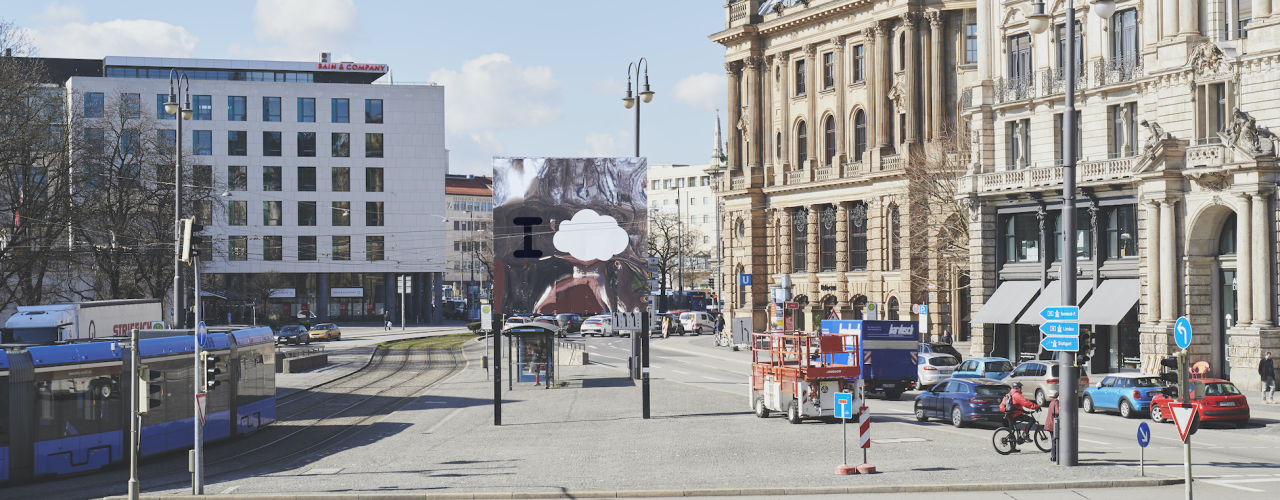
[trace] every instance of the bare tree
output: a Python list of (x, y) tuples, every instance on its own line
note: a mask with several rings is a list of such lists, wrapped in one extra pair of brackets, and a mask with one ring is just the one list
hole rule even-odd
[[(493, 261), (493, 234), (491, 224), (487, 221), (476, 221), (477, 227), (467, 238), (461, 239), (476, 268), (475, 275), (476, 279), (482, 282), (493, 283), (494, 278)], [(464, 275), (469, 279), (471, 275), (469, 273)]]
[(926, 303), (928, 290), (936, 290), (943, 295), (939, 300), (955, 309), (957, 297), (953, 295), (966, 288), (969, 269), (969, 232), (967, 210), (960, 192), (960, 178), (966, 173), (969, 156), (969, 143), (966, 135), (955, 129), (948, 129), (930, 145), (914, 156), (905, 168), (910, 194), (909, 228), (912, 265), (912, 287), (918, 295), (912, 301)]
[[(681, 256), (684, 255), (684, 275), (688, 284), (696, 277), (707, 275), (710, 270), (699, 270), (696, 275), (689, 271), (689, 265), (697, 258), (706, 258), (708, 252), (701, 246), (702, 232), (696, 225), (684, 225), (682, 234), (680, 220), (675, 214), (665, 214), (650, 212), (648, 239), (648, 256), (657, 260), (658, 274), (652, 278), (660, 281), (659, 296), (664, 298), (674, 283), (678, 283), (678, 276), (681, 270)], [(668, 304), (660, 298), (658, 308), (665, 313)]]
[(281, 315), (279, 311), (267, 307), (271, 296), (279, 290), (290, 288), (294, 285), (288, 276), (277, 271), (270, 271), (258, 274), (246, 283), (245, 294), (251, 297), (263, 315), (267, 325), (275, 327), (291, 322), (292, 318)]

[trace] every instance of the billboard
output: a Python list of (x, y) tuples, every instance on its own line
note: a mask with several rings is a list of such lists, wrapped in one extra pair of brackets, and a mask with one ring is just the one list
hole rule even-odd
[(647, 160), (643, 158), (494, 158), (493, 176), (494, 210), (494, 307), (498, 313), (569, 313), (588, 314), (644, 311), (649, 291), (647, 281)]

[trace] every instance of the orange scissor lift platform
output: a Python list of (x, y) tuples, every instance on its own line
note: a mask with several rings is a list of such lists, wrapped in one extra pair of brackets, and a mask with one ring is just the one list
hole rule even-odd
[(753, 364), (750, 385), (749, 403), (758, 417), (767, 417), (771, 411), (783, 412), (792, 423), (799, 423), (803, 418), (834, 415), (834, 394), (838, 392), (854, 392), (861, 373), (861, 361), (859, 351), (859, 337), (855, 334), (837, 334), (817, 335), (799, 331), (780, 331), (753, 334), (752, 345)]

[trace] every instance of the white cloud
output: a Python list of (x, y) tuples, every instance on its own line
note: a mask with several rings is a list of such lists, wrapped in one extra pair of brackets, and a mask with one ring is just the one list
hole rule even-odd
[(626, 84), (611, 77), (597, 81), (592, 84), (590, 88), (591, 93), (595, 95), (617, 95), (620, 100), (624, 96), (626, 89)]
[(117, 20), (88, 24), (72, 22), (59, 26), (43, 26), (38, 30), (28, 30), (43, 57), (99, 58), (109, 55), (124, 55), (158, 57), (187, 57), (193, 53), (199, 39), (183, 27), (159, 21), (142, 19), (134, 20)]
[[(358, 8), (353, 0), (258, 0), (253, 10), (254, 32), (257, 41), (265, 44), (258, 46), (253, 45), (231, 44), (228, 48), (228, 53), (235, 56), (280, 60), (318, 60), (319, 52), (331, 52), (351, 42), (357, 33), (359, 17)], [(350, 54), (345, 54), (340, 60), (354, 61)]]
[(561, 118), (562, 84), (554, 78), (550, 68), (543, 66), (520, 66), (504, 54), (494, 53), (464, 62), (459, 70), (441, 69), (431, 73), (428, 79), (445, 86), (446, 112), (449, 133), (469, 139), (480, 145), (483, 153), (502, 154), (504, 147), (496, 132), (503, 130), (540, 128), (554, 124)]
[(682, 78), (672, 89), (675, 99), (684, 103), (695, 109), (709, 111), (722, 106), (727, 100), (727, 82), (724, 74), (702, 73)]
[(627, 156), (626, 152), (632, 136), (630, 132), (621, 131), (615, 134), (601, 133), (592, 132), (585, 139), (589, 149), (579, 151), (579, 156), (588, 157), (612, 157)]
[(626, 231), (620, 227), (614, 217), (601, 215), (591, 209), (585, 209), (576, 213), (572, 219), (561, 222), (553, 240), (553, 244), (557, 250), (568, 253), (574, 258), (582, 261), (607, 260), (627, 249), (629, 238)]
[(84, 15), (79, 7), (62, 5), (56, 1), (47, 5), (43, 11), (35, 17), (43, 23), (58, 23), (80, 21), (84, 20)]

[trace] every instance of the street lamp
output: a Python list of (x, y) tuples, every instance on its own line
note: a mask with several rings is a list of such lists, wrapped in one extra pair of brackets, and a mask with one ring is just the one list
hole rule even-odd
[[(185, 72), (179, 76), (176, 69), (172, 69), (169, 82), (170, 88), (168, 99), (164, 106), (166, 113), (175, 115), (176, 136), (175, 141), (175, 164), (174, 235), (175, 246), (174, 251), (174, 279), (172, 328), (181, 328), (185, 322), (184, 292), (182, 285), (182, 275), (181, 248), (177, 243), (181, 238), (181, 224), (182, 210), (181, 206), (182, 194), (182, 121), (191, 119), (193, 112), (190, 102), (189, 80)], [(185, 94), (185, 106), (180, 105), (181, 94)]]
[[(646, 59), (642, 57), (636, 62), (628, 64), (628, 86), (626, 95), (623, 99), (624, 105), (628, 110), (634, 106), (635, 112), (635, 157), (640, 158), (640, 101), (647, 103), (651, 102), (654, 94), (649, 85), (647, 71), (648, 64)], [(649, 343), (650, 329), (648, 311), (642, 311), (641, 318), (641, 335), (633, 335), (633, 353), (639, 351), (638, 375), (641, 380), (642, 404), (642, 418), (650, 419)], [(639, 92), (640, 99), (633, 98), (631, 83), (634, 69), (635, 82), (639, 91), (640, 73), (642, 63), (644, 67), (644, 90)], [(639, 337), (639, 346), (635, 344)]]
[[(1063, 255), (1059, 275), (1063, 305), (1076, 307), (1076, 260), (1075, 256), (1076, 220), (1076, 141), (1080, 139), (1076, 135), (1075, 83), (1077, 70), (1075, 12), (1074, 2), (1068, 1), (1066, 5), (1065, 40), (1065, 108), (1062, 121), (1063, 153), (1063, 205), (1061, 217)], [(1059, 466), (1078, 466), (1078, 400), (1073, 396), (1061, 398), (1060, 424), (1055, 426), (1059, 447)], [(1061, 375), (1060, 394), (1071, 395), (1077, 394), (1078, 377), (1075, 357), (1064, 353), (1058, 357)], [(1044, 13), (1044, 0), (1036, 0), (1033, 6), (1033, 14), (1027, 16), (1029, 30), (1036, 34), (1043, 34), (1051, 23), (1050, 16)], [(1114, 11), (1114, 2), (1110, 0), (1094, 0), (1093, 13), (1105, 19)]]
[(628, 75), (628, 84), (626, 95), (623, 99), (625, 108), (630, 109), (635, 108), (635, 156), (640, 157), (640, 108), (638, 100), (633, 97), (632, 88), (632, 75), (634, 70), (636, 85), (636, 90), (639, 90), (640, 73), (642, 62), (644, 67), (644, 90), (639, 92), (640, 100), (644, 103), (650, 103), (655, 93), (650, 88), (647, 72), (647, 59), (642, 57), (639, 61), (629, 64)]

